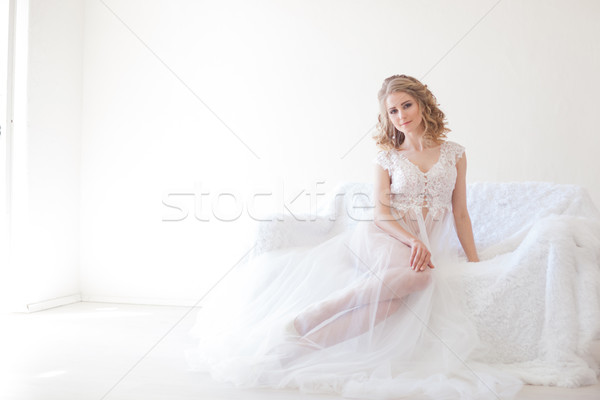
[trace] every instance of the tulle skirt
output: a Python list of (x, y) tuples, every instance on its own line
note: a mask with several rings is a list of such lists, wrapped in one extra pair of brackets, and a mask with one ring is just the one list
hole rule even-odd
[[(420, 396), (437, 399), (483, 399), (510, 398), (521, 388), (521, 381), (480, 361), (477, 355), (483, 354), (477, 332), (465, 312), (465, 301), (460, 290), (461, 275), (470, 269), (455, 267), (466, 262), (450, 244), (457, 240), (450, 212), (437, 217), (416, 215), (397, 218), (404, 228), (420, 238), (431, 249), (434, 268), (416, 272), (409, 267), (410, 248), (376, 226), (373, 221), (363, 221), (317, 246), (289, 248), (265, 253), (252, 259), (238, 268), (209, 295), (199, 311), (192, 334), (198, 338), (198, 347), (188, 350), (188, 359), (192, 369), (209, 372), (214, 379), (246, 388), (293, 388), (312, 393), (337, 393), (350, 398), (390, 399)], [(298, 322), (297, 316), (306, 316)]]

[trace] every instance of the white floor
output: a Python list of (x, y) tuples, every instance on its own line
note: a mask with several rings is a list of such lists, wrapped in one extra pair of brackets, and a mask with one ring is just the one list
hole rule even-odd
[[(315, 400), (340, 398), (335, 396), (301, 394), (295, 391), (240, 390), (214, 382), (206, 375), (188, 371), (183, 352), (193, 345), (187, 334), (195, 319), (195, 311), (182, 307), (148, 306), (83, 302), (31, 314), (8, 314), (0, 316), (0, 400), (126, 400), (240, 399)], [(516, 399), (579, 399), (600, 400), (600, 384), (574, 389), (526, 386)], [(600, 342), (595, 355), (600, 356)]]

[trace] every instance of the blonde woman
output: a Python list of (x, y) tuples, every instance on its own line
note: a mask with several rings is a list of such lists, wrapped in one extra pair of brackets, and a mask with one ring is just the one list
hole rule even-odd
[[(435, 97), (424, 85), (414, 78), (398, 74), (386, 79), (378, 95), (380, 105), (378, 145), (381, 149), (376, 159), (374, 224), (364, 224), (361, 228), (367, 232), (356, 232), (352, 241), (356, 244), (358, 237), (369, 236), (364, 242), (378, 249), (375, 253), (366, 246), (354, 245), (355, 252), (368, 269), (376, 271), (354, 287), (346, 288), (325, 300), (312, 305), (297, 316), (287, 330), (297, 335), (303, 343), (315, 346), (328, 346), (364, 332), (396, 312), (402, 306), (406, 295), (426, 289), (431, 279), (430, 269), (435, 268), (435, 261), (431, 250), (435, 248), (437, 257), (441, 257), (451, 240), (454, 225), (468, 261), (478, 261), (466, 200), (466, 157), (462, 146), (445, 140), (446, 129), (443, 112), (438, 108)], [(319, 326), (329, 320), (328, 324)]]

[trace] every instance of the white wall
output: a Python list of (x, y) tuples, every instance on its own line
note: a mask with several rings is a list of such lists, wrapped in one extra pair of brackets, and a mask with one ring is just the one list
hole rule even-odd
[(10, 277), (12, 293), (12, 309), (20, 309), (29, 304), (79, 294), (79, 228), (80, 178), (83, 34), (83, 2), (76, 0), (30, 0), (18, 1), (17, 66), (15, 109), (15, 127), (12, 144), (12, 209)]
[[(95, 0), (85, 1), (85, 16), (81, 204), (81, 274), (83, 299), (177, 303), (192, 303), (250, 248), (252, 223), (246, 208), (235, 222), (194, 220), (192, 196), (167, 196), (171, 193), (211, 192), (203, 198), (206, 206), (217, 199), (216, 193), (229, 189), (244, 196), (261, 191), (278, 193), (289, 201), (302, 189), (306, 191), (293, 206), (300, 209), (315, 192), (315, 182), (324, 181), (318, 189), (328, 190), (341, 181), (370, 181), (375, 148), (367, 134), (376, 121), (376, 93), (384, 77), (401, 72), (420, 78), (434, 91), (454, 130), (449, 137), (468, 148), (470, 181), (516, 181), (539, 180), (584, 185), (600, 205), (599, 163), (597, 157), (600, 140), (594, 115), (599, 105), (600, 33), (600, 3), (592, 1), (506, 1), (347, 2), (341, 1), (263, 2), (227, 1), (187, 2), (106, 0), (107, 7)], [(262, 211), (280, 207), (282, 202), (261, 197), (256, 207)], [(162, 203), (183, 206), (190, 214), (181, 222), (164, 222), (185, 214)], [(222, 214), (233, 209), (224, 199), (217, 211)]]

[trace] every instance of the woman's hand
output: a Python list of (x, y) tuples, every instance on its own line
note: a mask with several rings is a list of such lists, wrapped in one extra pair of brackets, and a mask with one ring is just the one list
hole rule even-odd
[(418, 271), (423, 271), (428, 265), (431, 269), (436, 267), (431, 263), (431, 254), (423, 242), (415, 238), (410, 241), (411, 251), (410, 262), (410, 266), (413, 270)]

